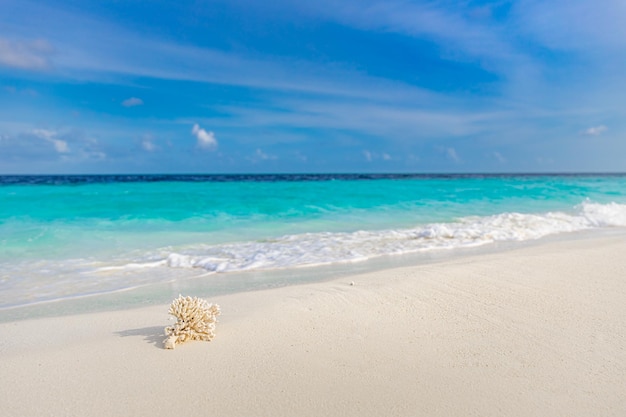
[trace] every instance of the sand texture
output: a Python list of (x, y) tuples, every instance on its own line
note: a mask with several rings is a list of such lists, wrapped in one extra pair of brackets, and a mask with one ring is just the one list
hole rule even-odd
[(626, 416), (626, 241), (622, 235), (543, 243), (511, 251), (459, 258), (442, 262), (341, 278), (335, 281), (217, 297), (209, 300), (222, 306), (214, 341), (185, 343), (172, 351), (163, 349), (163, 328), (169, 324), (166, 305), (139, 309), (12, 322), (0, 324), (0, 415), (14, 416), (300, 416)]

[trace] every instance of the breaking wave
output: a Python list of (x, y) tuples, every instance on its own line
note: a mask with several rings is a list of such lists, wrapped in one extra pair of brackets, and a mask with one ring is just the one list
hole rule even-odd
[(550, 235), (598, 228), (626, 226), (626, 205), (617, 203), (599, 204), (586, 201), (577, 207), (573, 213), (551, 212), (540, 214), (506, 213), (481, 217), (463, 217), (456, 222), (422, 225), (414, 228), (344, 233), (333, 233), (329, 232), (296, 234), (268, 240), (215, 245), (199, 245), (167, 254), (160, 264), (174, 268), (200, 268), (213, 272), (224, 272), (311, 266), (345, 262), (355, 262), (386, 255), (395, 255), (437, 250), (480, 246), (494, 242), (531, 240)]

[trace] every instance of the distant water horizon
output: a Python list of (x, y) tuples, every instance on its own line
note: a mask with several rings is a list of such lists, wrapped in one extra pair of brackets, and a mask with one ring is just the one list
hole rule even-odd
[(401, 172), (397, 173), (391, 172), (304, 172), (248, 173), (244, 172), (222, 173), (93, 173), (17, 174), (0, 174), (0, 185), (15, 183), (45, 184), (50, 183), (118, 182), (151, 182), (174, 181), (190, 182), (223, 181), (250, 181), (254, 182), (271, 181), (318, 181), (341, 180), (376, 179), (447, 178), (516, 177), (540, 177), (545, 176), (568, 177), (593, 176), (626, 176), (626, 171), (597, 171), (579, 171), (568, 171), (542, 172), (535, 172)]
[(622, 173), (401, 173), (365, 173), (343, 174), (322, 173), (318, 174), (139, 174), (59, 175), (0, 175), (0, 310), (30, 305), (180, 282), (193, 279), (227, 288), (233, 273), (243, 274), (249, 274), (251, 283), (258, 271), (314, 271), (316, 267), (343, 264), (352, 265), (375, 258), (485, 246), (498, 242), (522, 242), (571, 232), (626, 228), (626, 174)]

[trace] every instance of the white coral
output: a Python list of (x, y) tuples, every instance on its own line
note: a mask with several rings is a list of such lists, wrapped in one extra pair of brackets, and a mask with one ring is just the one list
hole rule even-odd
[(165, 334), (169, 337), (164, 341), (165, 349), (174, 349), (176, 344), (182, 343), (191, 340), (198, 340), (209, 341), (213, 339), (215, 335), (215, 325), (217, 321), (217, 317), (220, 313), (220, 309), (218, 305), (209, 303), (205, 300), (194, 297), (184, 297), (181, 295), (173, 301), (169, 309), (169, 314), (177, 318), (177, 322), (172, 326), (165, 327)]

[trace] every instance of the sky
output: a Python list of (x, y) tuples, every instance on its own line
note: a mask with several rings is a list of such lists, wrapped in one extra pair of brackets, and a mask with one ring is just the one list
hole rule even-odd
[(167, 0), (0, 0), (0, 174), (52, 174), (402, 172), (626, 172), (626, 13), (624, 0), (527, 0), (509, 1), (343, 0), (339, 1)]

